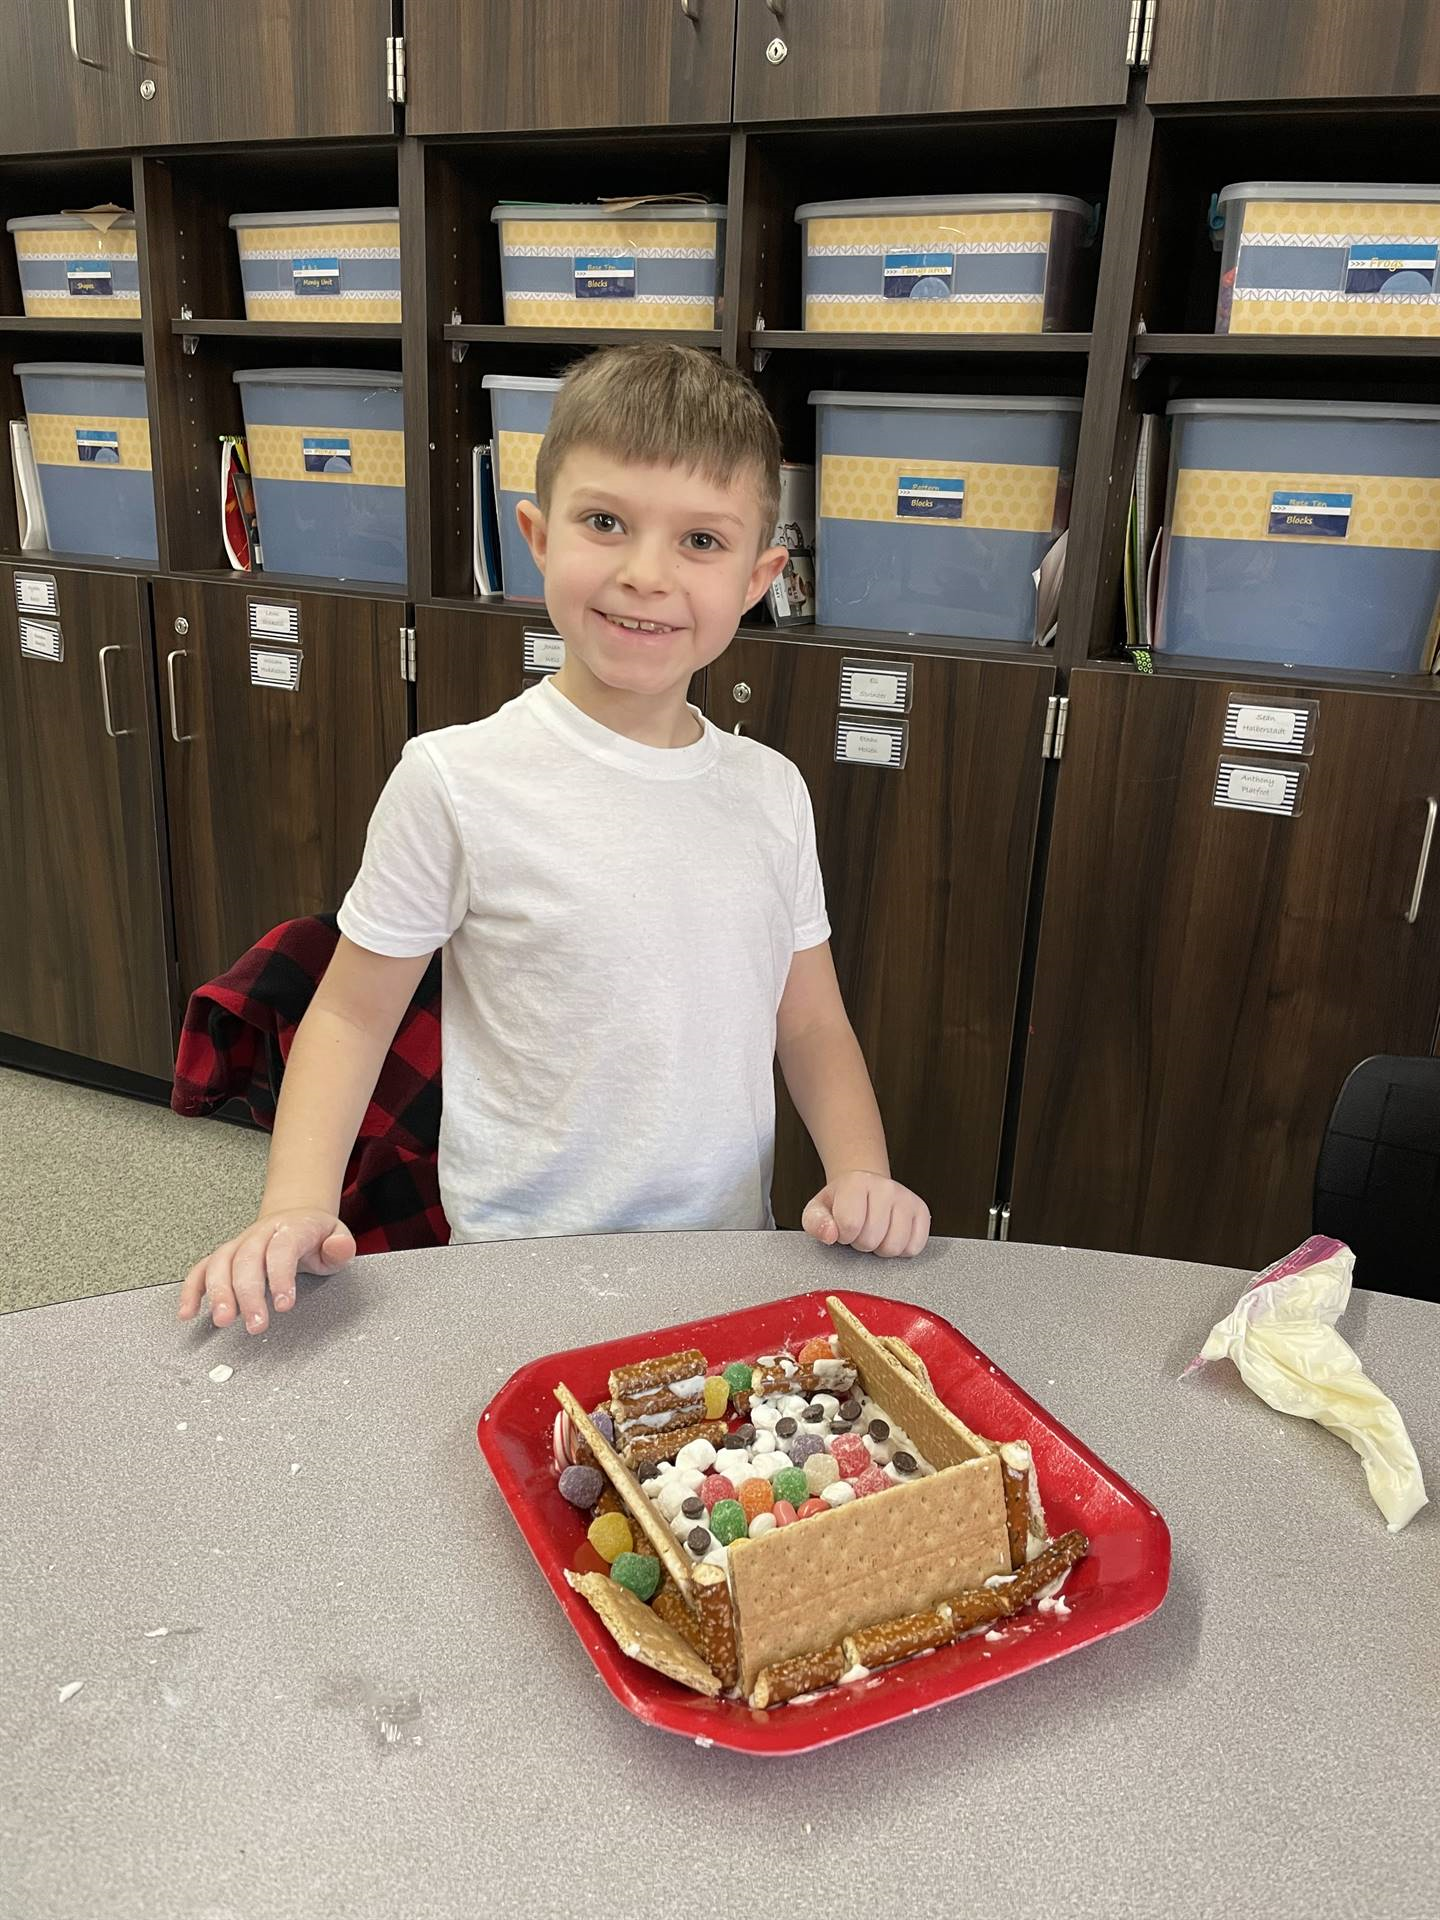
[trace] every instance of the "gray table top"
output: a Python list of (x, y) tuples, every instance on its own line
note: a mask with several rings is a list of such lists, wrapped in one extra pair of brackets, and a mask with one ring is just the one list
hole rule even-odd
[[(842, 1895), (847, 1913), (1015, 1916), (1398, 1916), (1432, 1910), (1440, 1867), (1437, 1670), (1440, 1527), (1434, 1507), (1391, 1538), (1344, 1443), (1257, 1402), (1226, 1363), (1181, 1384), (1176, 1377), (1245, 1280), (1217, 1269), (1013, 1244), (937, 1243), (913, 1264), (883, 1265), (786, 1235), (725, 1234), (514, 1243), (372, 1258), (306, 1290), (298, 1309), (260, 1340), (174, 1323), (175, 1289), (144, 1290), (20, 1313), (0, 1321), (0, 1472), (10, 1564), (0, 1586), (0, 1914), (7, 1920), (322, 1920), (322, 1916), (661, 1914), (722, 1898), (747, 1910), (778, 1886), (801, 1912)], [(822, 1286), (892, 1293), (941, 1311), (1161, 1509), (1175, 1537), (1171, 1591), (1162, 1611), (1135, 1629), (953, 1705), (804, 1757), (768, 1761), (697, 1746), (637, 1723), (611, 1698), (544, 1583), (475, 1448), (476, 1414), (514, 1368), (537, 1355)], [(1435, 1308), (1357, 1291), (1342, 1329), (1402, 1411), (1432, 1484), (1440, 1477)]]

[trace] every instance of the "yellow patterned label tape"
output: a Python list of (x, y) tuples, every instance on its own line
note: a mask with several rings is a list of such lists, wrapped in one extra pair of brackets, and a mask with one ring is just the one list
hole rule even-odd
[[(1432, 551), (1440, 551), (1440, 479), (1412, 479), (1391, 477), (1239, 472), (1183, 468), (1177, 477), (1170, 530), (1175, 537)], [(1293, 502), (1295, 497), (1332, 496), (1346, 504), (1319, 508), (1315, 523), (1333, 530), (1306, 534)]]
[(146, 418), (29, 413), (27, 417), (32, 450), (38, 464), (67, 467), (92, 465), (132, 471), (151, 470), (150, 427)]
[(536, 463), (543, 434), (503, 431), (497, 435), (497, 486), (501, 492), (534, 495), (536, 488)]
[(246, 439), (253, 474), (256, 479), (318, 482), (329, 485), (367, 485), (399, 488), (404, 486), (404, 435), (400, 430), (354, 429), (327, 427), (257, 425), (247, 429)]
[[(957, 516), (965, 528), (1046, 534), (1054, 530), (1060, 474), (1058, 468), (978, 462), (944, 462), (921, 456), (900, 459), (847, 455), (824, 455), (820, 463), (820, 514), (822, 518), (913, 525), (930, 517), (942, 524), (955, 524)], [(911, 483), (928, 481), (963, 481), (963, 508), (960, 514), (921, 514), (902, 506), (902, 481)], [(916, 491), (913, 484), (905, 489), (912, 502)]]

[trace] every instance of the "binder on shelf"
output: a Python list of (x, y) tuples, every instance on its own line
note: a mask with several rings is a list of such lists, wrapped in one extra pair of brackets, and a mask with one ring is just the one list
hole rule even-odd
[(222, 539), (229, 564), (236, 571), (254, 571), (262, 566), (253, 488), (244, 436), (222, 436), (220, 440), (220, 494)]
[(497, 597), (504, 593), (493, 451), (491, 442), (475, 446), (472, 455), (473, 485), (473, 568), (476, 591), (479, 595)]
[(1151, 651), (1158, 629), (1158, 587), (1169, 464), (1169, 422), (1165, 415), (1146, 414), (1140, 423), (1125, 559), (1126, 645), (1129, 650)]
[(781, 467), (779, 513), (774, 543), (786, 547), (789, 557), (784, 568), (767, 590), (760, 607), (777, 627), (814, 621), (816, 604), (815, 583), (815, 470), (812, 464), (784, 462)]
[(19, 549), (24, 552), (49, 550), (49, 537), (39, 479), (27, 422), (13, 419), (10, 423), (10, 441), (19, 533)]

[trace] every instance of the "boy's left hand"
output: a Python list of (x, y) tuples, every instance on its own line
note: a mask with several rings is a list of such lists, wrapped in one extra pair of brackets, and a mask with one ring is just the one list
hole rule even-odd
[(827, 1245), (843, 1244), (882, 1257), (913, 1257), (925, 1247), (930, 1233), (930, 1212), (919, 1196), (887, 1176), (863, 1170), (845, 1172), (824, 1187), (805, 1208), (801, 1223), (808, 1234)]

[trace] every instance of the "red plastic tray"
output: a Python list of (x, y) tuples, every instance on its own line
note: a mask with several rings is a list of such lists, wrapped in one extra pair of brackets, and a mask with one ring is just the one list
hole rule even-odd
[(801, 1753), (966, 1695), (1127, 1628), (1159, 1609), (1167, 1590), (1170, 1562), (1169, 1529), (1151, 1504), (1063, 1428), (948, 1322), (919, 1306), (860, 1293), (839, 1294), (873, 1332), (901, 1337), (920, 1355), (942, 1400), (973, 1428), (993, 1438), (1031, 1443), (1051, 1534), (1079, 1527), (1090, 1537), (1091, 1551), (1071, 1575), (1063, 1595), (1069, 1614), (1031, 1610), (1000, 1626), (998, 1640), (981, 1634), (803, 1702), (760, 1712), (740, 1701), (706, 1699), (623, 1655), (586, 1601), (568, 1586), (564, 1571), (604, 1569), (585, 1537), (585, 1517), (560, 1498), (552, 1465), (553, 1386), (562, 1379), (587, 1407), (605, 1398), (611, 1367), (647, 1356), (698, 1346), (716, 1367), (832, 1331), (822, 1291), (534, 1360), (517, 1371), (493, 1399), (478, 1423), (478, 1443), (542, 1571), (611, 1692), (636, 1718), (697, 1741), (759, 1754)]

